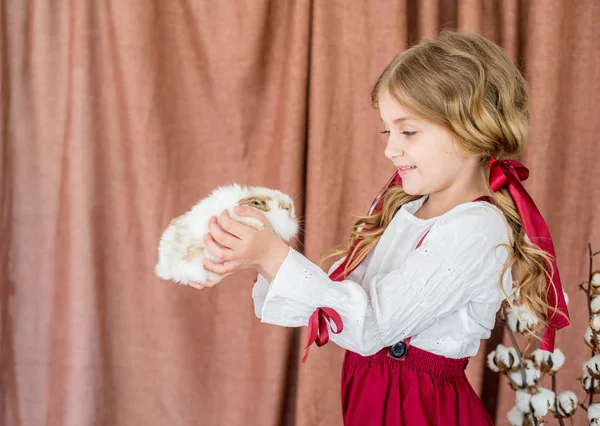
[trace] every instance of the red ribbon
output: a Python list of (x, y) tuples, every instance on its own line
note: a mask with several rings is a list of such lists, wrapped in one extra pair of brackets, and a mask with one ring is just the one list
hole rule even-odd
[(305, 354), (302, 360), (303, 364), (306, 360), (312, 343), (316, 343), (318, 347), (325, 345), (329, 340), (328, 321), (333, 321), (336, 326), (336, 330), (331, 330), (332, 333), (337, 334), (343, 330), (343, 322), (340, 316), (334, 309), (325, 307), (319, 307), (311, 316), (308, 325), (308, 330), (307, 345), (305, 349)]
[(558, 270), (553, 242), (548, 228), (543, 218), (532, 199), (521, 183), (529, 177), (529, 170), (522, 164), (515, 160), (498, 160), (493, 158), (489, 161), (490, 175), (490, 186), (494, 192), (506, 186), (517, 207), (526, 233), (529, 239), (533, 244), (546, 252), (552, 257), (550, 274), (552, 279), (547, 278), (547, 301), (550, 306), (558, 308), (559, 313), (549, 308), (546, 328), (540, 349), (554, 352), (556, 330), (569, 326), (570, 321)]

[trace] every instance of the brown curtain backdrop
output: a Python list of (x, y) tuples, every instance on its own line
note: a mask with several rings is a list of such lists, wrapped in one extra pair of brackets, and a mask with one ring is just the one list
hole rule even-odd
[[(0, 140), (0, 424), (9, 426), (254, 425), (341, 426), (340, 373), (343, 350), (333, 344), (312, 350), (307, 364), (299, 364), (306, 331), (262, 324), (254, 315), (251, 293), (253, 274), (246, 272), (230, 277), (216, 288), (200, 291), (159, 280), (153, 273), (159, 236), (171, 218), (186, 211), (214, 187), (233, 182), (274, 187), (292, 194), (304, 223), (299, 248), (316, 263), (328, 248), (344, 242), (354, 214), (363, 214), (394, 169), (384, 155), (378, 115), (369, 104), (370, 87), (390, 58), (422, 37), (432, 37), (443, 27), (479, 32), (503, 46), (527, 77), (531, 89), (532, 133), (523, 162), (532, 170), (526, 185), (547, 220), (555, 242), (563, 283), (569, 295), (573, 326), (559, 334), (557, 344), (568, 356), (558, 379), (559, 391), (570, 389), (584, 396), (577, 379), (589, 354), (582, 337), (588, 321), (584, 295), (576, 288), (587, 275), (587, 242), (600, 249), (600, 175), (598, 171), (600, 120), (600, 3), (595, 0), (562, 1), (388, 0), (383, 1), (265, 0), (224, 1), (192, 0), (64, 1), (0, 0)], [(485, 367), (485, 354), (501, 341), (509, 343), (499, 328), (468, 366), (468, 377), (499, 425), (506, 425), (505, 414), (514, 402), (514, 392)], [(585, 425), (585, 413), (579, 413), (574, 424)]]

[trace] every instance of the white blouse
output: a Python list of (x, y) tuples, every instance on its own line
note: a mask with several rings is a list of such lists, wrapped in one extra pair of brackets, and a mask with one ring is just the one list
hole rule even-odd
[[(426, 195), (402, 206), (384, 232), (376, 246), (353, 272), (343, 281), (332, 281), (328, 276), (344, 259), (337, 260), (327, 273), (292, 247), (270, 284), (260, 273), (252, 292), (256, 315), (265, 323), (291, 327), (305, 326), (316, 308), (324, 306), (336, 309), (343, 321), (343, 331), (338, 334), (330, 333), (330, 339), (341, 347), (365, 356), (374, 354), (383, 348), (411, 336), (410, 344), (433, 353), (452, 358), (459, 358), (476, 355), (482, 339), (488, 338), (495, 321), (495, 316), (504, 297), (499, 282), (501, 271), (508, 258), (508, 249), (498, 244), (511, 244), (512, 233), (502, 213), (496, 206), (484, 201), (463, 203), (442, 215), (427, 219), (418, 218), (414, 214), (427, 199)], [(504, 289), (509, 295), (513, 285), (510, 267), (501, 278)], [(430, 230), (420, 247), (414, 249), (427, 230)]]

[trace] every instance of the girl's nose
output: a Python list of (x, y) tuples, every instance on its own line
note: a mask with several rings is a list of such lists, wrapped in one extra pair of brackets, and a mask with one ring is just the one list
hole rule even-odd
[(397, 147), (392, 147), (391, 144), (387, 144), (385, 151), (385, 157), (391, 160), (396, 157), (401, 157), (404, 155), (404, 151), (401, 148)]

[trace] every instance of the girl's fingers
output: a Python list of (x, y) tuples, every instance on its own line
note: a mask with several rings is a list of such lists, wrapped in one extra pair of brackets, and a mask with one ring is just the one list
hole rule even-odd
[(190, 286), (196, 289), (202, 289), (207, 286), (203, 283), (189, 283)]
[(202, 259), (203, 267), (211, 272), (216, 273), (224, 277), (231, 274), (239, 269), (240, 263), (236, 261), (227, 261), (223, 263), (219, 264), (213, 262), (208, 259)]
[(209, 231), (205, 238), (205, 242), (211, 254), (221, 260), (225, 260), (229, 259), (232, 254), (232, 250), (226, 247), (221, 247), (215, 239), (213, 235)]
[(208, 227), (210, 232), (215, 240), (221, 245), (225, 247), (230, 249), (235, 247), (237, 241), (240, 239), (223, 229), (214, 216), (210, 218)]
[[(234, 219), (230, 215), (228, 210), (224, 210), (220, 215), (221, 221), (221, 225), (223, 229), (232, 234), (238, 238), (242, 240), (249, 238), (256, 230), (251, 226)], [(237, 215), (239, 207), (235, 207), (234, 209)], [(253, 210), (252, 208), (248, 208), (248, 210)], [(257, 214), (262, 216), (264, 218), (261, 214), (257, 212)], [(242, 216), (239, 213), (238, 216)]]

